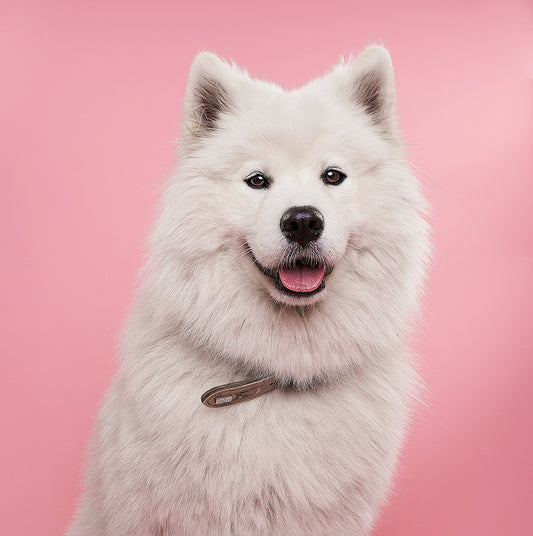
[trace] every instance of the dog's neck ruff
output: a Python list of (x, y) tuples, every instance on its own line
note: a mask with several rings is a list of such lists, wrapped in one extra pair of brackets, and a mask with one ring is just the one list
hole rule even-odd
[(201, 397), (202, 403), (210, 408), (217, 408), (224, 407), (255, 398), (280, 387), (274, 375), (265, 378), (247, 381), (243, 381), (225, 384), (214, 387), (205, 392)]

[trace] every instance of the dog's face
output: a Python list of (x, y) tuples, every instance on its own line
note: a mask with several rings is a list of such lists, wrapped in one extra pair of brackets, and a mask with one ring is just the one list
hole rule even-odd
[(211, 54), (199, 54), (192, 68), (185, 106), (187, 136), (205, 161), (215, 194), (224, 203), (225, 225), (246, 253), (241, 262), (255, 265), (254, 282), (265, 288), (273, 300), (290, 305), (310, 305), (326, 297), (330, 276), (344, 258), (349, 241), (355, 241), (363, 216), (359, 205), (364, 196), (364, 184), (390, 156), (390, 142), (394, 137), (394, 87), (390, 58), (383, 49), (376, 47), (366, 51), (358, 60), (296, 91), (285, 92), (274, 86), (251, 80), (242, 72), (230, 67)]
[[(298, 94), (278, 94), (266, 106), (259, 103), (247, 120), (248, 131), (241, 132), (242, 136), (255, 141), (245, 145), (248, 153), (239, 172), (237, 187), (244, 202), (241, 206), (243, 217), (240, 225), (249, 256), (262, 276), (258, 278), (259, 284), (264, 285), (274, 300), (292, 305), (310, 304), (325, 297), (328, 278), (344, 255), (349, 237), (353, 234), (357, 220), (352, 201), (356, 196), (358, 171), (352, 164), (353, 149), (345, 140), (354, 138), (337, 105), (314, 98), (314, 94), (304, 93)], [(339, 120), (330, 123), (335, 114)], [(266, 122), (262, 117), (273, 118)]]

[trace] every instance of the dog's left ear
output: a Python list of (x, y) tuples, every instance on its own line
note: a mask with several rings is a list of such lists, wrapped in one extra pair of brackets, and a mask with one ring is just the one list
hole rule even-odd
[(338, 71), (343, 89), (348, 95), (351, 101), (362, 109), (376, 126), (384, 133), (393, 133), (396, 129), (396, 117), (395, 110), (396, 96), (393, 67), (389, 52), (383, 47), (375, 45), (364, 50), (360, 55)]

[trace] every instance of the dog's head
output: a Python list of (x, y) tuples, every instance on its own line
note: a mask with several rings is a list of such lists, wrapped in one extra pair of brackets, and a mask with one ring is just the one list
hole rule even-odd
[[(370, 47), (357, 58), (341, 64), (325, 76), (289, 93), (270, 83), (254, 80), (245, 72), (208, 53), (199, 54), (191, 67), (184, 105), (184, 128), (179, 164), (165, 197), (163, 212), (154, 235), (152, 261), (160, 283), (158, 294), (173, 293), (175, 314), (197, 340), (224, 355), (246, 354), (245, 343), (267, 345), (259, 366), (279, 372), (277, 365), (269, 360), (270, 351), (287, 354), (289, 346), (297, 342), (294, 327), (297, 318), (303, 319), (307, 337), (297, 344), (320, 351), (321, 326), (334, 325), (339, 344), (346, 344), (353, 357), (354, 345), (362, 348), (381, 331), (382, 338), (398, 332), (415, 303), (426, 249), (426, 230), (420, 214), (424, 202), (404, 161), (396, 125), (394, 77), (389, 53), (381, 47)], [(287, 366), (293, 378), (300, 369), (305, 378), (325, 372), (313, 369), (309, 356), (309, 371)], [(345, 354), (338, 347), (329, 354)]]
[(221, 205), (212, 217), (231, 214), (232, 221), (218, 219), (218, 224), (231, 228), (235, 239), (249, 254), (239, 262), (253, 262), (260, 277), (254, 277), (258, 284), (264, 286), (274, 300), (291, 305), (309, 305), (325, 297), (329, 276), (344, 256), (350, 239), (355, 241), (361, 222), (361, 183), (369, 179), (391, 156), (390, 142), (395, 136), (393, 72), (389, 55), (383, 48), (375, 47), (368, 50), (355, 61), (336, 69), (333, 73), (289, 94), (274, 86), (251, 80), (246, 74), (224, 63), (212, 54), (199, 54), (192, 67), (185, 102), (185, 147), (202, 159), (201, 167)]

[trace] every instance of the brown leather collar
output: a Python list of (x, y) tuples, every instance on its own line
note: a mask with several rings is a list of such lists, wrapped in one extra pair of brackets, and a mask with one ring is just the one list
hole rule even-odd
[(218, 408), (249, 400), (257, 397), (278, 388), (278, 383), (274, 375), (259, 380), (243, 381), (225, 384), (211, 388), (200, 397), (203, 404), (210, 408)]

